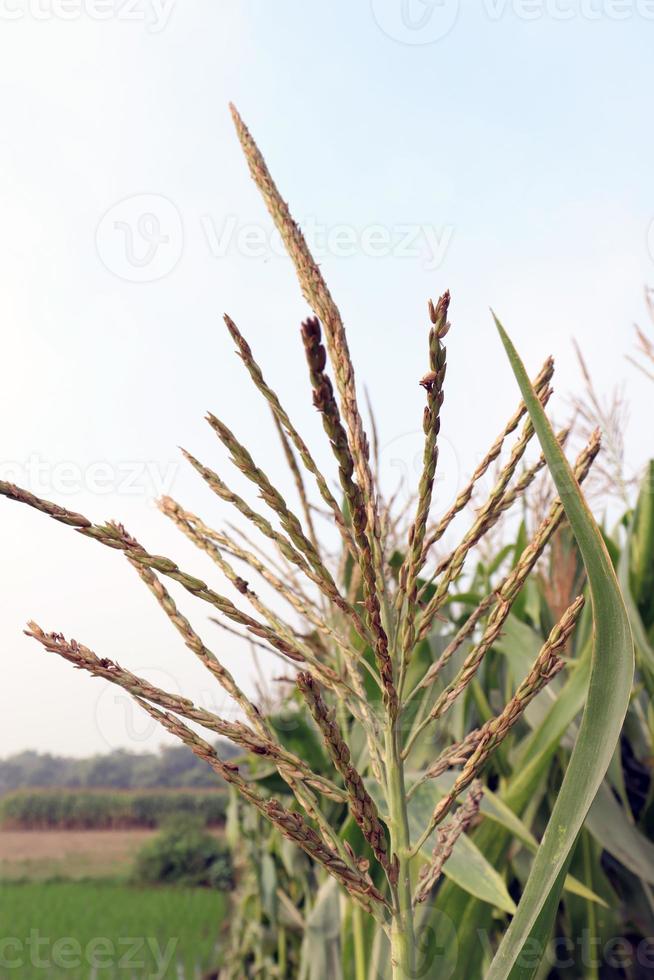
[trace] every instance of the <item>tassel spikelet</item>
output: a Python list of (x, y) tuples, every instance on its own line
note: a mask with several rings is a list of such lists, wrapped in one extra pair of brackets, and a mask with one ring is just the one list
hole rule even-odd
[(353, 478), (354, 465), (330, 380), (325, 372), (326, 352), (321, 342), (320, 324), (315, 317), (302, 323), (302, 335), (312, 383), (314, 404), (320, 413), (326, 433), (337, 461), (340, 481), (351, 514), (354, 536), (358, 552), (369, 624), (374, 638), (374, 648), (382, 682), (385, 702), (391, 715), (396, 717), (398, 708), (398, 698), (394, 683), (393, 668), (388, 648), (388, 639), (382, 624), (375, 571), (370, 540), (367, 533), (368, 519), (363, 494)]
[(442, 874), (443, 868), (452, 853), (457, 840), (466, 832), (478, 813), (483, 795), (483, 788), (481, 782), (475, 782), (471, 788), (467, 798), (450, 821), (437, 830), (437, 842), (433, 850), (431, 863), (420, 871), (419, 885), (414, 898), (414, 905), (426, 901)]
[(428, 395), (423, 418), (424, 437), (423, 466), (418, 491), (417, 513), (410, 530), (406, 559), (400, 574), (400, 586), (398, 602), (406, 601), (406, 612), (402, 619), (402, 632), (401, 649), (402, 669), (405, 670), (416, 640), (416, 615), (418, 588), (418, 577), (426, 557), (423, 550), (438, 459), (438, 436), (441, 424), (440, 413), (444, 398), (444, 384), (446, 369), (446, 350), (442, 342), (451, 327), (447, 318), (451, 296), (447, 291), (439, 300), (435, 307), (430, 300), (429, 312), (432, 325), (429, 336), (429, 355), (430, 369), (420, 382)]
[(363, 779), (351, 763), (349, 748), (344, 741), (335, 721), (335, 712), (327, 707), (323, 699), (319, 687), (310, 673), (302, 672), (297, 675), (297, 684), (305, 699), (322, 736), (336, 769), (340, 773), (348, 794), (352, 814), (379, 862), (387, 872), (390, 867), (386, 834), (378, 815), (376, 805), (365, 788)]

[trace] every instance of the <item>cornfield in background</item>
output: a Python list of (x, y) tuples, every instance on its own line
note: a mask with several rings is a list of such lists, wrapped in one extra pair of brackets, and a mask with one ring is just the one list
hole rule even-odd
[[(242, 721), (232, 722), (151, 684), (89, 648), (30, 622), (28, 632), (49, 651), (129, 692), (140, 706), (222, 775), (232, 791), (231, 829), (240, 828), (241, 914), (231, 936), (224, 976), (379, 977), (536, 977), (555, 922), (561, 891), (600, 909), (604, 900), (569, 871), (576, 840), (612, 760), (629, 702), (634, 665), (631, 628), (609, 552), (579, 489), (600, 448), (594, 432), (571, 466), (562, 451), (568, 432), (554, 433), (545, 415), (554, 365), (548, 360), (531, 383), (507, 335), (496, 323), (523, 400), (448, 511), (435, 518), (431, 512), (446, 375), (445, 341), (449, 328), (449, 293), (428, 304), (425, 343), (423, 467), (413, 505), (402, 513), (383, 493), (359, 407), (353, 368), (341, 315), (249, 132), (234, 109), (235, 125), (252, 175), (285, 244), (312, 314), (300, 328), (314, 402), (331, 448), (340, 490), (335, 496), (332, 474), (323, 474), (232, 318), (224, 319), (245, 368), (272, 413), (299, 494), (297, 514), (230, 427), (212, 414), (207, 422), (266, 507), (257, 510), (206, 464), (184, 453), (206, 484), (248, 522), (264, 546), (211, 526), (169, 497), (160, 508), (214, 563), (243, 599), (238, 605), (170, 559), (151, 553), (119, 523), (98, 524), (4, 482), (1, 491), (112, 549), (122, 551), (187, 644), (241, 710)], [(177, 607), (163, 580), (170, 579), (211, 607), (221, 623), (238, 628), (296, 672), (276, 711), (264, 712), (243, 690)], [(511, 509), (522, 505), (540, 472), (549, 471), (557, 494), (539, 523), (515, 545), (467, 575), (471, 555)], [(571, 555), (579, 591), (565, 594), (546, 630), (533, 628), (531, 575), (557, 540)], [(567, 765), (544, 827), (540, 823), (543, 781), (564, 735), (583, 707)], [(315, 530), (313, 496), (317, 491), (341, 539), (337, 557), (328, 553)], [(244, 757), (226, 761), (189, 724), (236, 743)], [(515, 840), (523, 847), (519, 895), (507, 889), (506, 869)], [(469, 504), (490, 469), (496, 472), (494, 488), (469, 519)], [(279, 598), (273, 606), (262, 599), (250, 579), (258, 579)], [(535, 434), (543, 455), (527, 464), (525, 454)], [(454, 527), (463, 525), (458, 545), (442, 548)], [(559, 537), (566, 519), (574, 537)]]
[(137, 827), (157, 827), (171, 818), (186, 815), (196, 818), (204, 824), (217, 825), (225, 822), (227, 804), (226, 793), (219, 791), (115, 791), (51, 790), (18, 790), (0, 797), (0, 825), (3, 829), (16, 828), (33, 830), (40, 829), (111, 829)]

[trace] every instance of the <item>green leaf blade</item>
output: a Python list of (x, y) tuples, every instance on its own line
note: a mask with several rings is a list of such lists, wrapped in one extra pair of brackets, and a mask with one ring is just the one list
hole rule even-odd
[(611, 561), (599, 530), (514, 347), (496, 317), (495, 322), (581, 553), (587, 573), (593, 610), (594, 638), (588, 693), (578, 735), (564, 779), (517, 911), (498, 949), (487, 975), (487, 980), (508, 980), (526, 941), (530, 937), (541, 940), (543, 948), (549, 936), (539, 935), (536, 922), (551, 921), (548, 915), (540, 916), (545, 906), (555, 902), (563, 882), (563, 868), (610, 763), (628, 707), (634, 668), (634, 650), (629, 621)]

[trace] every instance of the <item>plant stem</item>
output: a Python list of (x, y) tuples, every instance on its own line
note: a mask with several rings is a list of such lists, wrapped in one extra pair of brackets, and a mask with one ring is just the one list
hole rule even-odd
[(399, 742), (399, 727), (397, 720), (389, 724), (386, 737), (386, 747), (389, 815), (390, 819), (391, 852), (399, 862), (398, 882), (393, 889), (394, 906), (391, 933), (392, 980), (410, 980), (414, 975), (415, 945), (410, 874), (410, 836), (408, 822), (403, 764)]
[(366, 969), (366, 956), (363, 925), (362, 912), (360, 906), (352, 905), (352, 922), (354, 949), (355, 967), (355, 980), (367, 980)]
[(286, 943), (286, 931), (284, 927), (280, 926), (278, 928), (278, 963), (279, 975), (281, 978), (285, 978), (287, 972)]

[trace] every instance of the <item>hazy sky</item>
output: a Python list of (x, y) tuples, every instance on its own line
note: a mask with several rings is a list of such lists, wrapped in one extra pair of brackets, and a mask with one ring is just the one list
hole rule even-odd
[[(202, 416), (208, 408), (224, 417), (273, 474), (283, 466), (263, 405), (252, 393), (220, 319), (224, 310), (235, 318), (321, 458), (327, 460), (303, 369), (297, 326), (307, 310), (240, 155), (226, 105), (235, 100), (311, 241), (345, 317), (361, 383), (368, 384), (375, 402), (388, 478), (414, 470), (423, 400), (417, 381), (425, 369), (426, 299), (452, 289), (440, 504), (445, 504), (518, 399), (487, 310), (496, 308), (533, 372), (550, 351), (558, 358), (556, 417), (564, 418), (566, 394), (580, 382), (570, 340), (580, 342), (601, 391), (624, 382), (630, 403), (629, 462), (635, 467), (651, 453), (652, 389), (626, 361), (634, 321), (644, 322), (643, 286), (654, 283), (653, 83), (654, 3), (650, 0), (432, 0), (379, 0), (325, 4), (180, 0), (0, 0), (1, 152), (0, 310), (3, 323), (1, 475), (95, 519), (118, 518), (151, 549), (216, 583), (214, 568), (159, 515), (152, 502), (164, 489), (215, 524), (230, 516), (179, 458), (181, 444), (227, 475), (225, 456)], [(228, 711), (227, 704), (176, 635), (123, 558), (25, 508), (0, 500), (2, 553), (0, 754), (31, 748), (76, 754), (160, 742), (119, 695), (43, 651), (20, 633), (27, 618), (71, 635), (161, 684)], [(180, 596), (180, 605), (244, 683), (252, 683), (250, 652), (207, 622), (208, 608)]]

